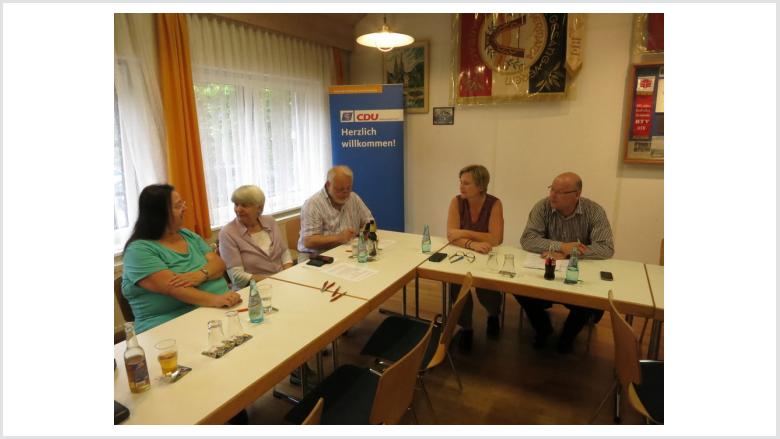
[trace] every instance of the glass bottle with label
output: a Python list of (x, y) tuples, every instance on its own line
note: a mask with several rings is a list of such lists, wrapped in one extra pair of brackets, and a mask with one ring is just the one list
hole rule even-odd
[(144, 350), (140, 346), (137, 339), (134, 327), (134, 322), (125, 322), (125, 329), (127, 343), (124, 355), (124, 360), (127, 373), (128, 382), (131, 392), (136, 393), (141, 393), (151, 388), (146, 358)]
[(423, 254), (424, 253), (430, 253), (431, 251), (431, 239), (430, 235), (429, 226), (426, 224), (424, 228), (421, 245)]
[(377, 255), (378, 247), (377, 226), (375, 220), (371, 220), (369, 228), (369, 238), (372, 244), (368, 255), (373, 257)]
[(366, 233), (360, 233), (358, 240), (358, 252), (357, 257), (359, 263), (363, 263), (367, 262), (368, 258), (367, 241), (365, 237)]
[(255, 323), (261, 323), (264, 319), (263, 309), (262, 305), (262, 301), (255, 280), (251, 278), (250, 283), (250, 291), (248, 301), (248, 310), (249, 314), (250, 322)]

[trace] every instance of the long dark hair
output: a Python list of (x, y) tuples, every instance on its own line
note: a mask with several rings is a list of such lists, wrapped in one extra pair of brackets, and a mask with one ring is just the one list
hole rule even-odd
[(166, 184), (156, 184), (145, 187), (142, 191), (139, 198), (139, 214), (132, 233), (124, 248), (125, 250), (131, 242), (141, 239), (150, 240), (158, 240), (163, 236), (170, 220), (171, 204), (171, 195), (174, 190), (173, 186)]

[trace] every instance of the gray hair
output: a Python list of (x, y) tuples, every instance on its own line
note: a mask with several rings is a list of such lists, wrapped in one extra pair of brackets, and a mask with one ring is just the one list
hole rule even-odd
[(239, 204), (247, 204), (259, 206), (262, 213), (265, 201), (265, 195), (259, 187), (255, 185), (244, 185), (236, 188), (231, 197), (231, 202)]
[(353, 172), (348, 166), (342, 165), (338, 165), (340, 166), (335, 166), (328, 171), (327, 176), (327, 181), (332, 184), (334, 179), (337, 175), (342, 174), (348, 176), (353, 181)]

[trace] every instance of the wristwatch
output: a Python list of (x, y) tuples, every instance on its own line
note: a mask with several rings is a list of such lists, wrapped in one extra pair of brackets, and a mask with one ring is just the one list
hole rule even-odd
[(205, 266), (198, 271), (202, 272), (206, 276), (205, 280), (208, 280), (209, 276), (209, 273), (206, 267)]

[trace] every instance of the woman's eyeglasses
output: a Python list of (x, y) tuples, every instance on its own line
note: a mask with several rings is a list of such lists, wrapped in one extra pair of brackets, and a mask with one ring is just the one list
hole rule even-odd
[(469, 263), (473, 263), (475, 260), (475, 255), (472, 253), (467, 253), (461, 252), (459, 251), (450, 256), (449, 259), (450, 263), (453, 263), (465, 258)]

